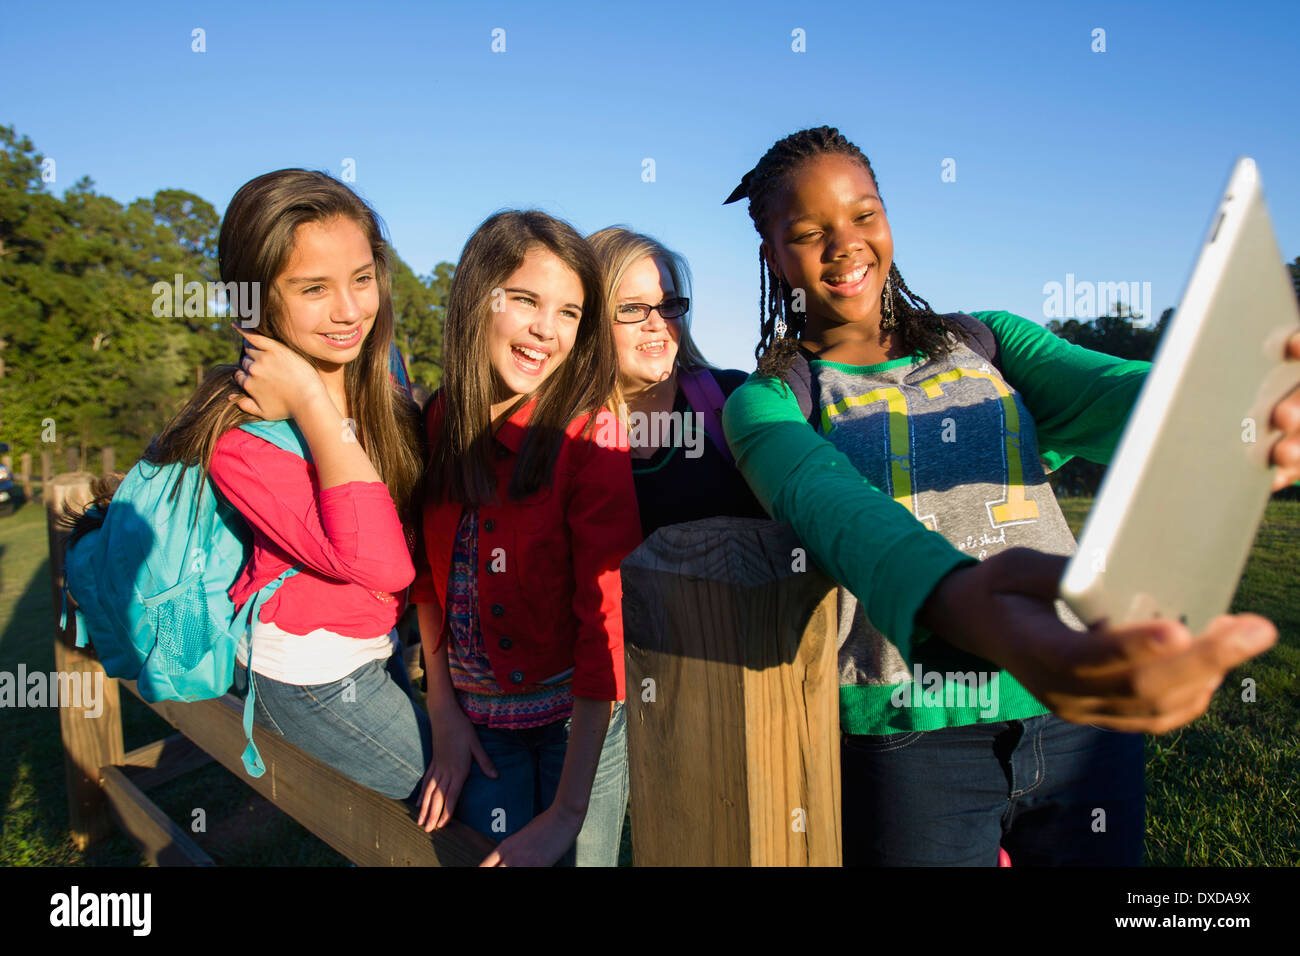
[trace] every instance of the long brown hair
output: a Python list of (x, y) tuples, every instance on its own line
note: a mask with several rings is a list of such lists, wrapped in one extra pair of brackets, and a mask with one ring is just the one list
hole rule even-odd
[(599, 410), (616, 385), (617, 369), (612, 333), (606, 314), (601, 271), (591, 247), (570, 225), (538, 210), (500, 212), (485, 220), (464, 245), (449, 291), (444, 334), (444, 365), (441, 392), (446, 407), (439, 436), (432, 436), (427, 476), (429, 501), (451, 500), (477, 506), (496, 499), (491, 408), (498, 387), (486, 344), (494, 292), (521, 266), (527, 253), (538, 245), (551, 251), (579, 277), (584, 293), (583, 307), (572, 351), (532, 395), (521, 399), (516, 408), (530, 397), (537, 398), (508, 490), (509, 498), (519, 500), (549, 484), (566, 428), (576, 417)]
[[(230, 202), (221, 225), (218, 251), (222, 283), (254, 283), (263, 293), (257, 333), (276, 340), (312, 361), (287, 333), (283, 306), (276, 288), (276, 278), (285, 270), (292, 254), (297, 227), (344, 217), (356, 223), (366, 236), (374, 256), (379, 305), (375, 320), (358, 356), (346, 366), (344, 379), (349, 408), (356, 420), (357, 437), (386, 486), (404, 522), (409, 525), (421, 471), (421, 450), (418, 409), (389, 376), (389, 352), (394, 325), (387, 246), (378, 216), (358, 195), (326, 173), (297, 169), (285, 169), (258, 176), (240, 188)], [(257, 419), (226, 399), (226, 395), (242, 391), (233, 378), (239, 364), (222, 364), (211, 369), (190, 399), (146, 449), (143, 459), (156, 464), (182, 463), (186, 467), (198, 467), (205, 478), (217, 440), (230, 429)]]

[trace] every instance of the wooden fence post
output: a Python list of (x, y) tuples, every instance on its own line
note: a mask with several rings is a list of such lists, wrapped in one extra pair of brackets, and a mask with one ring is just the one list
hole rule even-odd
[(40, 456), (41, 466), (42, 496), (48, 495), (48, 489), (52, 480), (53, 474), (53, 455), (51, 451), (42, 451)]
[[(76, 621), (69, 608), (66, 630), (55, 625), (55, 670), (61, 675), (68, 675), (68, 687), (91, 687), (58, 709), (65, 756), (71, 835), (76, 846), (83, 851), (90, 843), (113, 829), (108, 804), (99, 783), (100, 767), (122, 763), (124, 754), (118, 682), (107, 678), (98, 660), (85, 650), (75, 647)], [(91, 500), (90, 485), (93, 476), (83, 471), (60, 475), (44, 485), (54, 607), (57, 613), (62, 605), (62, 562), (67, 532), (58, 524), (65, 502), (78, 509)]]
[(622, 563), (633, 855), (636, 865), (841, 865), (841, 847), (836, 592), (833, 582), (810, 564), (788, 525), (754, 519), (715, 518), (659, 529)]
[(105, 447), (101, 450), (103, 475), (111, 475), (115, 470), (115, 456), (114, 447)]
[(80, 471), (80, 461), (78, 449), (74, 447), (70, 447), (65, 450), (66, 467), (67, 472), (76, 472)]
[(30, 501), (32, 496), (31, 469), (32, 463), (31, 453), (23, 453), (20, 457), (21, 483), (25, 501)]

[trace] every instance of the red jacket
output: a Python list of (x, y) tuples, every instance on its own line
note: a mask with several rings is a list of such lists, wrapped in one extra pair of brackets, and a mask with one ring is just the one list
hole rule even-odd
[[(506, 493), (535, 403), (531, 400), (497, 429), (495, 471), (499, 502), (479, 508), (477, 595), (479, 623), (495, 678), (501, 689), (523, 688), (573, 667), (572, 688), (576, 697), (603, 700), (624, 699), (624, 660), (620, 563), (641, 541), (640, 524), (626, 439), (619, 440), (613, 414), (602, 409), (589, 436), (582, 434), (591, 416), (581, 416), (569, 424), (556, 462), (551, 485), (520, 502), (510, 501)], [(435, 648), (445, 639), (445, 604), (455, 536), (464, 505), (447, 501), (424, 508), (424, 553), (417, 556), (417, 574), (409, 595), (410, 602), (435, 604), (438, 635)], [(428, 420), (430, 447), (439, 437), (446, 399), (441, 391), (430, 402)]]
[(313, 464), (235, 427), (218, 438), (208, 471), (219, 492), (247, 519), (253, 530), (253, 554), (228, 592), (238, 608), (256, 591), (297, 562), (306, 566), (267, 599), (258, 617), (292, 634), (305, 634), (319, 627), (356, 638), (373, 638), (387, 633), (396, 623), (405, 605), (402, 594), (415, 573), (405, 534), (386, 486), (381, 482), (352, 482), (322, 490)]

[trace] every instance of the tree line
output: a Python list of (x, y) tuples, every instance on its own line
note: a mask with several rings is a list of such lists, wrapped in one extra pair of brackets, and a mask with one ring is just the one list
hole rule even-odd
[[(182, 315), (154, 316), (155, 282), (218, 282), (217, 241), (220, 220), (212, 203), (182, 189), (164, 189), (125, 205), (95, 192), (93, 181), (85, 176), (57, 197), (48, 189), (45, 158), (11, 127), (0, 126), (0, 438), (18, 452), (80, 448), (82, 462), (89, 451), (113, 445), (121, 463), (134, 462), (166, 421), (190, 394), (202, 371), (237, 356), (237, 336), (220, 320)], [(454, 264), (441, 261), (429, 275), (418, 275), (394, 251), (390, 261), (397, 342), (407, 360), (412, 381), (434, 390), (441, 380), (443, 320)], [(1046, 327), (1058, 336), (1088, 348), (1124, 358), (1151, 360), (1174, 311), (1168, 308), (1153, 325), (1118, 302), (1109, 314), (1090, 321), (1052, 320)], [(1095, 494), (1105, 468), (1074, 459), (1050, 477), (1058, 495)], [(1300, 300), (1300, 259), (1287, 266)]]
[[(1051, 320), (1046, 327), (1059, 337), (1093, 350), (1128, 359), (1151, 361), (1176, 310), (1167, 307), (1155, 324), (1139, 324), (1143, 317), (1134, 313), (1123, 303), (1116, 303), (1109, 314), (1087, 322), (1073, 319), (1065, 321)], [(1057, 496), (1096, 495), (1105, 471), (1105, 466), (1079, 459), (1072, 459), (1049, 477)], [(1300, 256), (1287, 265), (1296, 298), (1300, 302)], [(1294, 486), (1279, 493), (1282, 497), (1300, 499), (1300, 486)]]
[[(95, 191), (93, 180), (85, 176), (57, 197), (48, 189), (49, 165), (30, 140), (0, 125), (0, 440), (9, 443), (14, 452), (54, 450), (58, 461), (64, 449), (78, 447), (82, 456), (109, 445), (128, 468), (193, 390), (201, 374), (214, 365), (235, 360), (238, 338), (224, 319), (178, 314), (156, 316), (156, 282), (219, 282), (217, 244), (220, 219), (211, 202), (183, 189), (164, 189), (126, 205)], [(407, 358), (411, 380), (434, 389), (440, 381), (443, 314), (454, 266), (443, 261), (426, 276), (417, 275), (394, 251), (390, 262), (397, 342)]]

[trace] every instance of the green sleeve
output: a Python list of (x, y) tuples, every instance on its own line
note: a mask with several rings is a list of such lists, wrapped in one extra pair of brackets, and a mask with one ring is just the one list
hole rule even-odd
[(1049, 469), (1054, 469), (1076, 456), (1101, 464), (1108, 464), (1152, 363), (1118, 358), (1070, 343), (1030, 320), (1001, 310), (969, 313), (990, 327), (998, 342), (1003, 376), (1021, 395), (1035, 422), (1040, 453)]
[(724, 408), (723, 423), (727, 441), (741, 472), (762, 505), (776, 519), (790, 524), (816, 564), (858, 598), (872, 624), (895, 643), (910, 665), (912, 645), (929, 635), (915, 624), (916, 615), (939, 580), (958, 567), (976, 563), (976, 559), (957, 550), (943, 536), (927, 529), (904, 507), (865, 480), (844, 454), (808, 424), (792, 391), (775, 379), (753, 375), (732, 394)]

